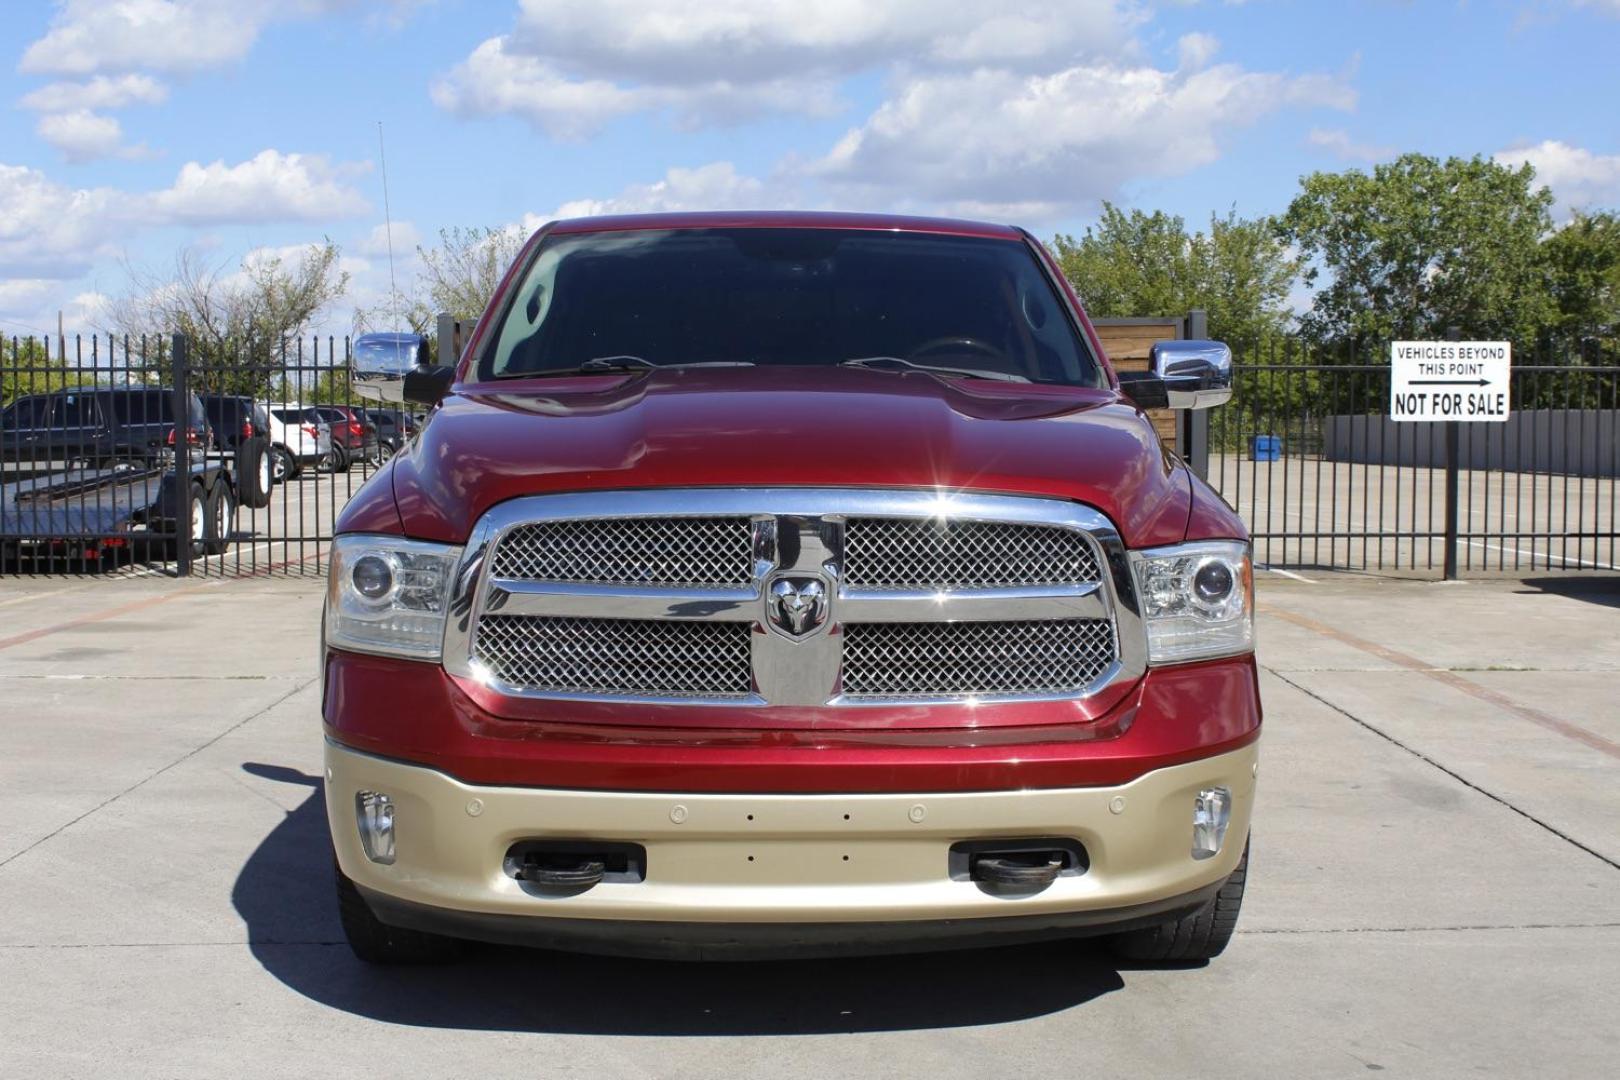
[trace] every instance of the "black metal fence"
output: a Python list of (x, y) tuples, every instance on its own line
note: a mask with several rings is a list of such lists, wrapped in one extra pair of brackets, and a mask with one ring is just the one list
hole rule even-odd
[(1250, 363), (1236, 367), (1233, 401), (1209, 414), (1207, 478), (1250, 524), (1259, 562), (1275, 567), (1419, 572), (1447, 576), (1487, 572), (1620, 569), (1616, 508), (1620, 493), (1620, 368), (1549, 364), (1515, 366), (1510, 375), (1511, 416), (1503, 423), (1395, 422), (1389, 418), (1389, 364)]
[(351, 394), (348, 341), (329, 337), (262, 345), (202, 343), (169, 336), (98, 336), (0, 341), (0, 573), (321, 574), (335, 519), (356, 490), (402, 441), (402, 419), (377, 417)]
[[(409, 414), (378, 414), (352, 396), (348, 341), (329, 337), (259, 346), (105, 335), (0, 341), (0, 573), (321, 574), (336, 518), (359, 486), (410, 434)], [(1258, 561), (1275, 568), (1321, 568), (1429, 574), (1620, 569), (1620, 368), (1562, 364), (1516, 366), (1512, 373), (1512, 415), (1507, 423), (1394, 423), (1387, 418), (1390, 370), (1386, 363), (1322, 363), (1294, 353), (1250, 353), (1236, 370), (1233, 402), (1200, 416), (1199, 453), (1189, 455), (1252, 527)]]

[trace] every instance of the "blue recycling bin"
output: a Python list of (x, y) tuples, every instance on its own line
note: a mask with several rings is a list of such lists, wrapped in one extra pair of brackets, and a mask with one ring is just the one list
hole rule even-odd
[(1257, 435), (1251, 436), (1251, 460), (1273, 462), (1280, 461), (1282, 454), (1282, 438), (1274, 435)]

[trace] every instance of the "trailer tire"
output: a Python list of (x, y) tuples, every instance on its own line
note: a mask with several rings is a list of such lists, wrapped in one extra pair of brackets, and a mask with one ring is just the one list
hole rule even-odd
[[(192, 559), (201, 558), (205, 553), (204, 543), (209, 526), (210, 510), (208, 495), (202, 483), (194, 482), (189, 485), (188, 507), (192, 526), (192, 533), (189, 546)], [(168, 540), (164, 546), (168, 561), (177, 561), (180, 554), (180, 542), (177, 536)], [(170, 531), (178, 532), (178, 518), (168, 523)]]
[(207, 555), (222, 555), (229, 549), (235, 530), (236, 502), (229, 484), (218, 482), (208, 497), (202, 544), (202, 552)]
[(236, 476), (237, 497), (242, 504), (254, 509), (262, 509), (270, 505), (273, 482), (269, 443), (259, 436), (243, 440), (236, 454)]

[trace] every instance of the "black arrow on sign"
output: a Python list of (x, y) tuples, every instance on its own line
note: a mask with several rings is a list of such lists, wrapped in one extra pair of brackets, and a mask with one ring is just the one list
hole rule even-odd
[(1413, 380), (1408, 385), (1421, 386), (1440, 386), (1467, 385), (1486, 386), (1490, 384), (1489, 380), (1481, 378), (1477, 380)]

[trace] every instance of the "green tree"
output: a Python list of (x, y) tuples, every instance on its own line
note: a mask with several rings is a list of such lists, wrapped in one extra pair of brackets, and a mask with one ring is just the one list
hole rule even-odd
[(440, 229), (440, 244), (433, 248), (417, 247), (423, 266), (422, 274), (429, 302), (435, 312), (445, 312), (461, 317), (480, 318), (508, 268), (516, 258), (527, 238), (515, 228), (454, 228)]
[(431, 247), (418, 245), (417, 252), (421, 265), (414, 285), (369, 308), (356, 310), (354, 317), (354, 332), (358, 334), (378, 330), (407, 330), (424, 335), (437, 351), (437, 314), (446, 313), (465, 319), (480, 318), (509, 266), (515, 260), (527, 238), (518, 228), (458, 227), (440, 229), (438, 244)]
[(1531, 166), (1509, 167), (1480, 157), (1443, 160), (1409, 153), (1370, 172), (1315, 173), (1302, 179), (1302, 189), (1279, 221), (1278, 236), (1304, 258), (1306, 284), (1318, 287), (1310, 310), (1300, 318), (1301, 330), (1314, 341), (1358, 350), (1394, 339), (1439, 337), (1455, 326), (1467, 337), (1511, 340), (1528, 348), (1553, 318), (1553, 305), (1545, 284), (1539, 245), (1551, 228), (1551, 193), (1535, 184)]
[(1251, 345), (1284, 329), (1289, 319), (1287, 299), (1298, 269), (1270, 218), (1242, 219), (1232, 210), (1224, 216), (1211, 215), (1209, 232), (1189, 232), (1183, 219), (1163, 212), (1125, 211), (1105, 202), (1099, 222), (1079, 237), (1057, 235), (1053, 245), (1060, 265), (1094, 317), (1124, 317), (1181, 314), (1198, 307), (1207, 311), (1211, 335), (1241, 345)]
[(110, 305), (103, 318), (118, 331), (162, 337), (176, 332), (186, 335), (197, 372), (196, 388), (220, 392), (260, 394), (267, 390), (316, 320), (347, 292), (350, 275), (341, 269), (339, 248), (327, 239), (291, 253), (261, 250), (243, 259), (235, 270), (207, 264), (189, 249), (178, 254), (172, 276), (159, 276), (131, 269), (131, 290)]
[(1542, 252), (1547, 291), (1556, 310), (1549, 333), (1553, 343), (1590, 362), (1612, 362), (1620, 351), (1620, 215), (1608, 211), (1574, 215), (1572, 220), (1542, 241)]
[(93, 383), (95, 379), (88, 373), (70, 369), (64, 357), (51, 352), (51, 338), (31, 338), (0, 340), (0, 405), (8, 404), (19, 397)]

